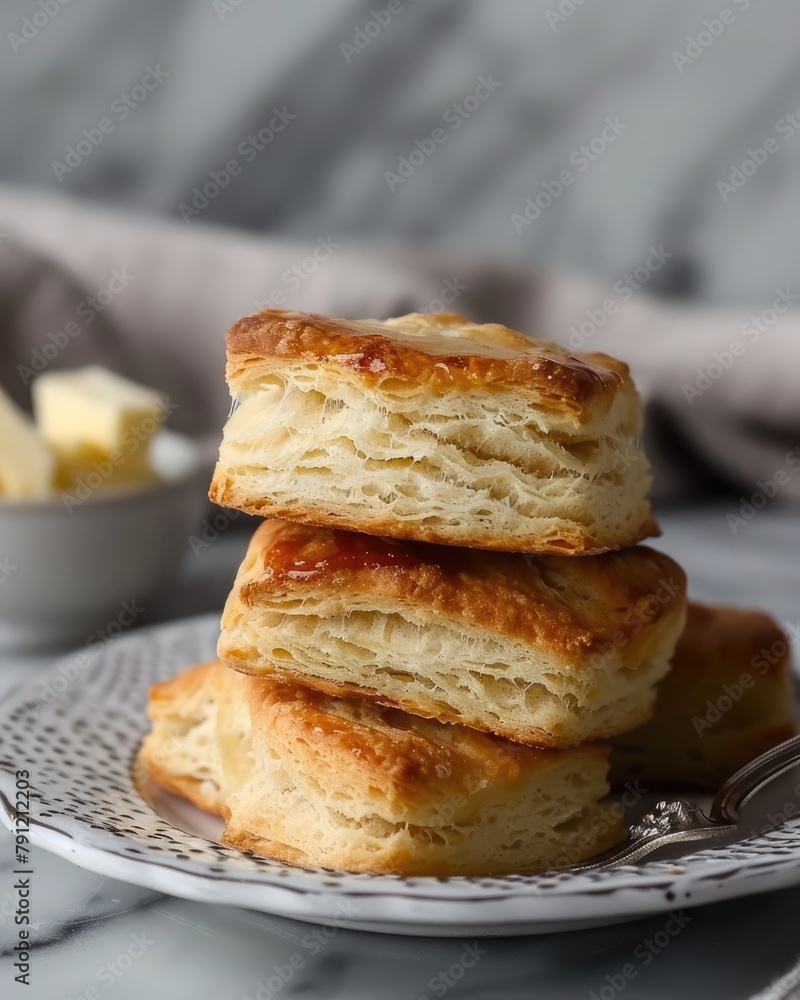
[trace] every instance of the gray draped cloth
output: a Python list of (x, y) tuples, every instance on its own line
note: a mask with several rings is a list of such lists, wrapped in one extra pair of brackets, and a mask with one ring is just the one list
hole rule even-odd
[[(760, 313), (702, 308), (659, 300), (637, 286), (646, 284), (646, 272), (634, 273), (609, 288), (570, 276), (543, 273), (526, 264), (460, 258), (450, 251), (341, 243), (328, 233), (301, 245), (217, 228), (128, 217), (63, 199), (0, 187), (0, 381), (21, 404), (29, 406), (29, 384), (35, 372), (101, 363), (167, 392), (177, 407), (172, 424), (183, 432), (216, 439), (230, 406), (224, 381), (224, 334), (238, 317), (272, 306), (357, 318), (384, 317), (411, 311), (457, 311), (476, 321), (501, 322), (524, 333), (563, 343), (576, 352), (603, 351), (628, 361), (646, 404), (646, 446), (655, 469), (655, 500), (676, 502), (728, 489), (754, 505), (800, 499), (800, 316), (795, 303), (800, 287), (776, 289), (775, 300)], [(659, 268), (664, 248), (653, 247), (641, 267)]]

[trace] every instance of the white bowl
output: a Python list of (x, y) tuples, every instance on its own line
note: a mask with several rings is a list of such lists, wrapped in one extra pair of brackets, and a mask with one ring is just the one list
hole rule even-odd
[(45, 501), (0, 501), (0, 645), (1, 649), (34, 650), (102, 640), (119, 632), (137, 620), (157, 592), (174, 578), (188, 549), (188, 537), (200, 519), (206, 500), (209, 469), (202, 444), (174, 432), (160, 431), (151, 445), (151, 461), (161, 478), (158, 484), (122, 492), (96, 492), (69, 510), (60, 495)]

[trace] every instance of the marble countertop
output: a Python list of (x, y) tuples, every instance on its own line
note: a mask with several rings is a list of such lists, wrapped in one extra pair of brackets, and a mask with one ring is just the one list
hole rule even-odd
[[(35, 1000), (141, 1000), (146, 996), (201, 1000), (271, 1000), (272, 996), (363, 1000), (420, 1000), (424, 998), (508, 998), (664, 1000), (751, 999), (788, 970), (800, 956), (800, 887), (681, 912), (683, 929), (658, 950), (667, 915), (610, 927), (545, 936), (477, 940), (402, 938), (339, 929), (334, 931), (240, 909), (187, 902), (104, 878), (34, 848), (32, 858), (39, 887), (29, 987), (17, 984), (10, 949), (15, 930), (10, 906), (13, 859), (10, 835), (0, 830), (0, 997), (26, 996)], [(800, 520), (796, 512), (767, 508), (734, 536), (726, 520), (728, 506), (662, 515), (665, 536), (656, 543), (687, 567), (693, 598), (764, 606), (784, 622), (800, 629)], [(246, 543), (246, 534), (233, 530), (195, 555), (189, 552), (182, 581), (163, 600), (150, 622), (219, 608)], [(0, 692), (8, 692), (48, 666), (52, 656), (0, 658)], [(468, 945), (478, 958), (467, 972), (459, 959)], [(620, 970), (634, 959), (636, 976), (624, 981)], [(768, 993), (770, 1000), (791, 994)]]

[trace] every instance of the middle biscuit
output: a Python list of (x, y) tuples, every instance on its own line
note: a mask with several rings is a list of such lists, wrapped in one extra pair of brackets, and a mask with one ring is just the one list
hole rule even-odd
[(685, 576), (679, 565), (663, 554), (641, 546), (614, 553), (572, 559), (481, 551), (391, 540), (279, 521), (265, 521), (253, 537), (223, 612), (219, 654), (231, 667), (247, 673), (294, 681), (333, 695), (360, 694), (419, 716), (462, 724), (532, 745), (559, 747), (612, 736), (642, 723), (652, 714), (656, 683), (665, 675), (685, 618)]

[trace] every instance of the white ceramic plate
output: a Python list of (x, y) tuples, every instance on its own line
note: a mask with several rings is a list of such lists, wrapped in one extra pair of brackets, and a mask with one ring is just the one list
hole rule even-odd
[[(16, 770), (28, 769), (32, 788), (30, 842), (100, 874), (190, 899), (241, 906), (273, 914), (373, 931), (438, 936), (506, 935), (582, 928), (789, 886), (800, 881), (800, 818), (797, 807), (799, 774), (795, 773), (773, 790), (763, 814), (796, 816), (773, 830), (683, 856), (677, 861), (659, 861), (597, 873), (450, 879), (369, 876), (291, 867), (246, 854), (216, 843), (221, 821), (154, 789), (153, 808), (139, 795), (130, 778), (131, 765), (148, 724), (145, 713), (147, 690), (153, 682), (176, 675), (184, 666), (213, 657), (218, 628), (217, 617), (206, 616), (141, 630), (94, 649), (77, 664), (70, 656), (8, 701), (0, 716), (0, 815), (7, 826), (12, 826)], [(749, 832), (761, 829), (760, 819), (751, 815), (742, 826)]]

